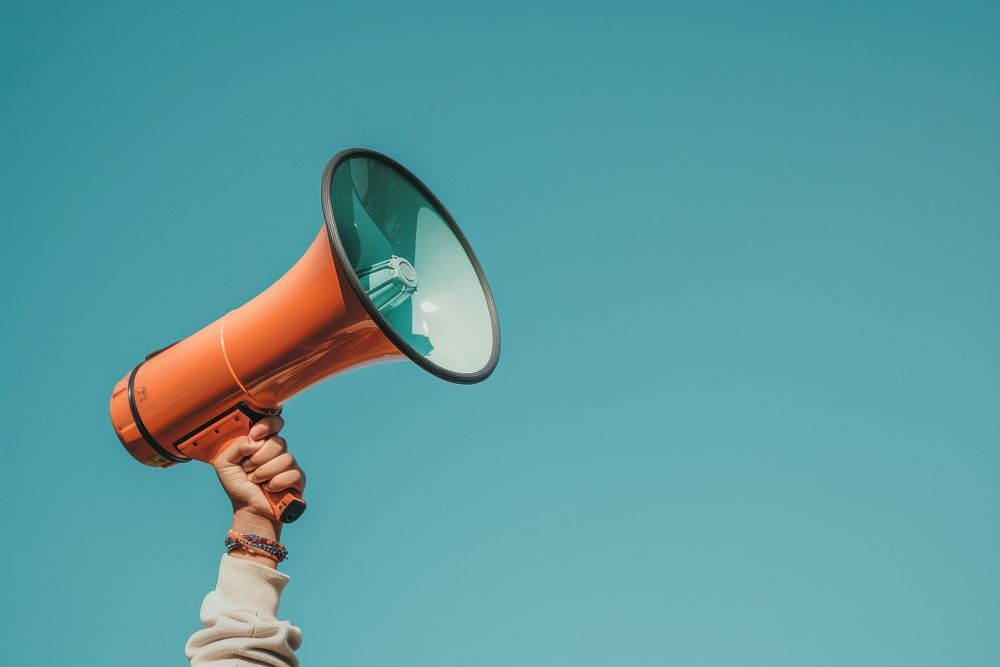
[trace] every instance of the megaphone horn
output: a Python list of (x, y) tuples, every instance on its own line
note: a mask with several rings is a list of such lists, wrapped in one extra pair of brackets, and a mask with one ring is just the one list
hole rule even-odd
[[(283, 276), (255, 298), (180, 341), (149, 354), (115, 385), (109, 405), (113, 427), (129, 454), (146, 465), (164, 468), (192, 460), (211, 462), (236, 438), (247, 435), (254, 422), (279, 413), (285, 400), (327, 377), (368, 364), (408, 358), (438, 377), (457, 383), (477, 383), (487, 378), (497, 366), (500, 339), (495, 304), (481, 266), (453, 218), (431, 192), (413, 174), (392, 159), (369, 149), (345, 149), (332, 158), (323, 173), (321, 195), (325, 224), (302, 258)], [(294, 489), (278, 493), (266, 492), (276, 518), (287, 524), (300, 516), (307, 506)]]

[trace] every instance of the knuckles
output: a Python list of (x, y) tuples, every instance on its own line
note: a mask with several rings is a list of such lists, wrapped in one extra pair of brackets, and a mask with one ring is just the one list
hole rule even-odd
[(253, 439), (260, 439), (269, 436), (276, 436), (284, 425), (284, 420), (279, 416), (270, 416), (264, 418), (259, 421), (251, 428), (250, 433)]

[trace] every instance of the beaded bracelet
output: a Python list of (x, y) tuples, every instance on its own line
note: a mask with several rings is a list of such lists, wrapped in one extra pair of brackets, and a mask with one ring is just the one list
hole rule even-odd
[(242, 534), (230, 529), (225, 542), (226, 552), (230, 553), (237, 548), (241, 548), (249, 552), (269, 557), (280, 563), (287, 559), (288, 553), (286, 547), (278, 542), (256, 534)]

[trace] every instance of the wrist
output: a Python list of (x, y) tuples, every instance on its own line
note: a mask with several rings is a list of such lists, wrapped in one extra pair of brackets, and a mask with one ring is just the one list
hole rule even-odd
[[(236, 509), (233, 514), (232, 529), (238, 533), (245, 534), (256, 534), (276, 541), (280, 538), (281, 526), (280, 522), (260, 516), (260, 515), (245, 509)], [(252, 561), (273, 569), (277, 569), (277, 562), (273, 559), (266, 556), (248, 551), (237, 547), (229, 552), (230, 557)]]
[(277, 541), (280, 539), (282, 525), (277, 519), (273, 518), (264, 517), (248, 509), (236, 509), (233, 514), (232, 529), (239, 533), (248, 534), (256, 534)]

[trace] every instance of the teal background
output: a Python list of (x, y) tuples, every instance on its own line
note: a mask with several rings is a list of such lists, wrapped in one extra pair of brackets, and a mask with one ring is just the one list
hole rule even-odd
[(361, 144), (393, 155), (425, 180), (453, 212), (477, 250), (496, 295), (504, 337), (500, 366), (490, 381), (476, 387), (451, 386), (406, 363), (371, 367), (326, 382), (287, 403), (285, 435), (309, 475), (310, 511), (284, 534), (291, 553), (281, 615), (304, 628), (303, 665), (773, 666), (1000, 665), (1000, 345), (1000, 70), (1000, 8), (992, 2), (493, 3), (479, 7), (439, 3), (14, 3), (0, 2), (5, 500), (13, 530), (4, 530), (4, 665), (177, 665), (216, 572), (229, 506), (207, 465), (147, 470), (123, 453), (106, 416), (110, 388), (143, 354), (194, 331), (259, 293), (298, 259), (320, 227), (319, 180), (325, 161), (340, 148)]

